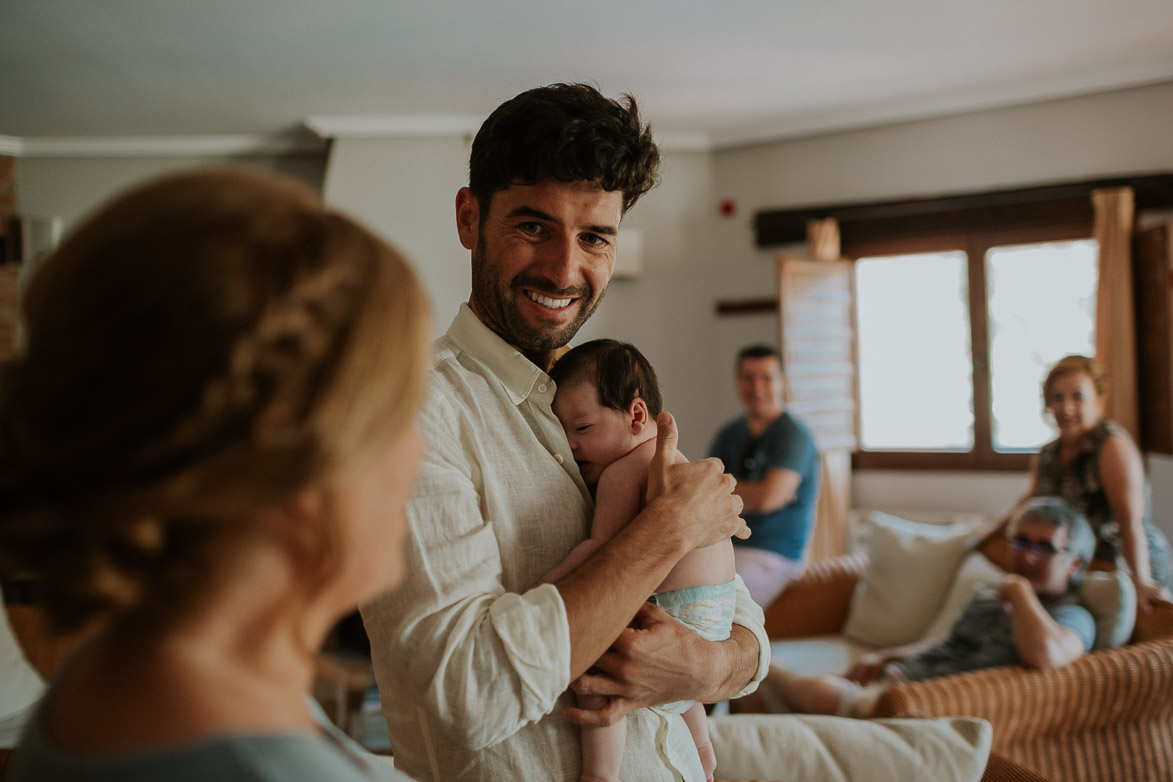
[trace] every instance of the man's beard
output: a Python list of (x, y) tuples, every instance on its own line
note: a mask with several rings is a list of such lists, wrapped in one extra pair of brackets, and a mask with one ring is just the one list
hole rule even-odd
[[(584, 306), (593, 292), (586, 284), (561, 290), (538, 278), (521, 274), (509, 281), (501, 278), (498, 268), (490, 261), (482, 232), (474, 251), (472, 269), (472, 296), (477, 311), (493, 331), (525, 354), (555, 350), (568, 344), (582, 326), (593, 314), (604, 297), (606, 287), (588, 307)], [(558, 328), (532, 326), (512, 303), (516, 297), (526, 297), (525, 288), (533, 289), (551, 298), (575, 298), (576, 302), (569, 306), (579, 307), (579, 313), (571, 323)]]

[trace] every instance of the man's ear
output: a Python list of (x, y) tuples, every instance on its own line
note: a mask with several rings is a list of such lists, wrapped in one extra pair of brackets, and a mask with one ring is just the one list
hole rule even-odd
[(462, 187), (457, 193), (455, 205), (456, 209), (456, 218), (459, 238), (464, 248), (472, 251), (476, 246), (480, 222), (479, 203), (468, 187)]
[(636, 397), (629, 406), (628, 411), (630, 418), (630, 427), (633, 435), (640, 435), (652, 420), (646, 404), (642, 398)]

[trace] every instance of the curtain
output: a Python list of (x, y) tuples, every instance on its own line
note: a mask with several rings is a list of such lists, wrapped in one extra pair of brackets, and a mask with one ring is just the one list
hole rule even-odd
[(1099, 244), (1099, 279), (1096, 305), (1095, 344), (1096, 356), (1110, 377), (1110, 391), (1105, 414), (1126, 429), (1137, 443), (1141, 442), (1139, 428), (1137, 362), (1131, 244), (1134, 215), (1134, 201), (1131, 187), (1094, 190), (1092, 196), (1095, 215), (1095, 237)]
[(856, 444), (855, 408), (854, 306), (852, 288), (852, 265), (841, 260), (839, 226), (835, 219), (807, 221), (806, 257), (780, 256), (777, 261), (779, 328), (779, 345), (785, 367), (788, 410), (808, 426), (819, 450), (821, 479), (814, 531), (808, 555), (811, 562), (844, 554), (848, 537), (848, 513), (851, 503), (851, 453)]

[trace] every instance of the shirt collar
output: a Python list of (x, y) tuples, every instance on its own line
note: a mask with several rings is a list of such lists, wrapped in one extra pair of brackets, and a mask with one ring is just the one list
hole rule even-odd
[(466, 303), (462, 303), (458, 312), (447, 332), (447, 336), (458, 349), (473, 356), (487, 367), (495, 378), (500, 381), (514, 404), (518, 404), (529, 396), (537, 384), (552, 384), (548, 376), (532, 362), (483, 323)]

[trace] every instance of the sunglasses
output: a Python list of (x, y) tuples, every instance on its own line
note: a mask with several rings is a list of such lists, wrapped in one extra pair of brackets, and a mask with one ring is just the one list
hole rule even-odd
[(1036, 541), (1024, 536), (1016, 536), (1009, 541), (1014, 550), (1025, 552), (1032, 552), (1044, 557), (1050, 557), (1060, 553), (1064, 553), (1064, 550), (1058, 549), (1049, 541)]

